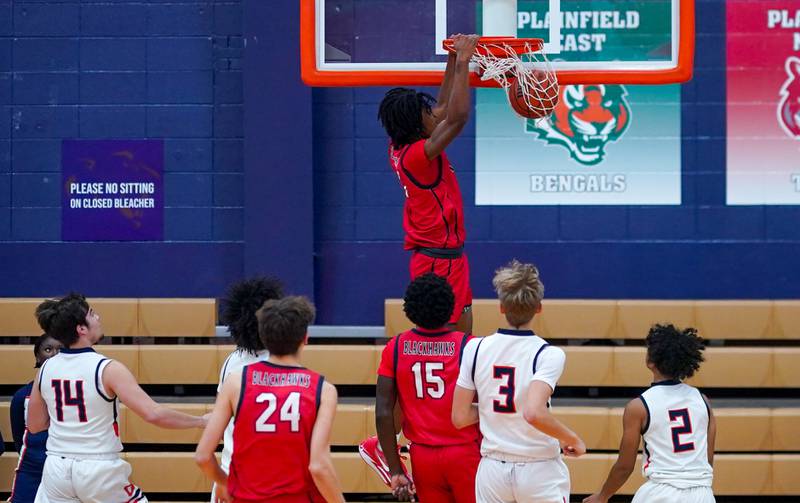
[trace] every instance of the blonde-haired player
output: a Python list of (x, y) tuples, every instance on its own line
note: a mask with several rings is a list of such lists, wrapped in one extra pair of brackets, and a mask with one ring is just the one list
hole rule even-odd
[[(561, 457), (561, 452), (568, 456), (579, 456), (585, 453), (585, 445), (579, 436), (554, 417), (550, 411), (550, 398), (563, 371), (565, 360), (564, 351), (549, 344), (531, 330), (532, 319), (540, 311), (544, 288), (535, 265), (515, 261), (496, 271), (493, 283), (508, 325), (489, 337), (470, 340), (465, 348), (454, 397), (452, 419), (455, 426), (462, 427), (479, 422), (482, 435), (481, 459), (476, 478), (476, 500), (480, 502), (511, 502), (562, 503), (569, 500), (570, 486), (569, 473)], [(477, 392), (477, 406), (472, 403)]]
[(625, 482), (633, 470), (641, 436), (644, 444), (642, 472), (648, 481), (637, 490), (633, 503), (713, 503), (715, 499), (712, 492), (714, 446), (716, 431), (715, 418), (705, 396), (697, 389), (680, 381), (695, 374), (704, 358), (702, 354), (704, 343), (693, 328), (681, 330), (672, 325), (653, 325), (646, 338), (647, 352), (646, 366), (652, 371), (654, 380), (650, 388), (627, 404), (623, 417), (623, 434), (618, 458), (600, 491), (584, 499), (584, 503), (605, 503)]

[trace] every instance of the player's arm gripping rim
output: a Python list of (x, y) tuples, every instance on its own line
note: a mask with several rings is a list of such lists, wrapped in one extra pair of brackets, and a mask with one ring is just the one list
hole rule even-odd
[[(424, 144), (424, 149), (427, 159), (432, 160), (439, 156), (445, 149), (462, 131), (468, 120), (471, 103), (469, 89), (469, 61), (475, 50), (479, 37), (475, 35), (453, 35), (456, 58), (449, 58), (445, 78), (441, 89), (444, 93), (445, 104), (441, 113), (446, 113), (443, 119), (436, 126), (431, 135)], [(451, 72), (452, 84), (452, 90), (447, 89), (450, 85), (447, 79), (449, 71)]]
[(397, 450), (396, 444), (394, 410), (397, 398), (397, 391), (395, 379), (383, 376), (378, 376), (376, 394), (376, 427), (379, 441), (391, 473), (391, 487), (393, 495), (401, 501), (409, 501), (415, 493), (415, 488), (405, 475), (401, 463)]
[(637, 398), (630, 401), (625, 408), (623, 416), (623, 433), (620, 445), (618, 459), (612, 467), (600, 492), (594, 494), (584, 499), (584, 503), (604, 503), (620, 489), (630, 476), (634, 468), (639, 447), (641, 434), (647, 419), (647, 412), (641, 400)]
[(525, 421), (544, 433), (558, 440), (565, 456), (572, 457), (578, 457), (586, 453), (586, 446), (579, 436), (551, 414), (547, 405), (553, 391), (548, 383), (534, 379), (528, 387), (526, 404), (523, 413)]
[(432, 114), (437, 120), (446, 117), (449, 100), (452, 94), (453, 84), (453, 76), (455, 71), (456, 61), (456, 53), (452, 52), (449, 52), (444, 76), (437, 97), (436, 106), (432, 108)]

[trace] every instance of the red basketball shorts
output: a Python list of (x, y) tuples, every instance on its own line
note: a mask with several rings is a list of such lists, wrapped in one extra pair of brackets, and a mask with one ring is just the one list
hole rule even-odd
[(456, 258), (434, 258), (415, 251), (412, 255), (410, 261), (410, 275), (412, 280), (421, 275), (432, 272), (447, 279), (453, 290), (455, 298), (454, 309), (449, 323), (457, 323), (465, 309), (472, 305), (472, 291), (470, 287), (468, 258), (465, 253)]
[(475, 493), (475, 477), (481, 459), (479, 442), (447, 446), (428, 446), (417, 444), (411, 444), (410, 449), (412, 468), (412, 474), (417, 493), (417, 500), (421, 502), (452, 503), (472, 503), (476, 502)]

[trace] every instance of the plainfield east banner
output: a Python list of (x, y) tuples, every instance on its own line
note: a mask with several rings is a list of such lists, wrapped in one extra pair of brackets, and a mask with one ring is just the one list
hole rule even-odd
[[(681, 201), (681, 119), (679, 86), (561, 85), (559, 103), (551, 116), (541, 121), (522, 119), (511, 110), (504, 90), (478, 88), (476, 118), (476, 205), (679, 205)], [(671, 53), (670, 2), (578, 2), (565, 0), (561, 2), (562, 26), (562, 51), (551, 60), (576, 61), (599, 61), (660, 59)], [(518, 5), (518, 37), (546, 37), (549, 20), (546, 2), (520, 1)], [(643, 47), (656, 45), (664, 51), (642, 53)]]

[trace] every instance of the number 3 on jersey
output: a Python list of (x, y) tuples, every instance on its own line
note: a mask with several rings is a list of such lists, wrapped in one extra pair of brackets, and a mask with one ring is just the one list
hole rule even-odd
[(515, 390), (515, 367), (501, 366), (494, 366), (493, 371), (493, 378), (503, 381), (498, 390), (499, 394), (503, 396), (504, 401), (493, 400), (493, 411), (499, 413), (515, 413), (516, 409), (514, 400)]
[(443, 397), (445, 392), (445, 384), (443, 379), (440, 375), (436, 375), (434, 372), (444, 370), (444, 362), (418, 362), (414, 363), (411, 367), (415, 380), (416, 398), (423, 399), (426, 394), (432, 398), (439, 399)]
[[(276, 432), (277, 428), (276, 424), (270, 422), (270, 419), (278, 406), (276, 394), (271, 393), (261, 393), (256, 398), (256, 403), (268, 403), (266, 408), (256, 421), (255, 427), (257, 432), (272, 433)], [(298, 432), (300, 420), (300, 392), (291, 392), (281, 406), (278, 421), (289, 423), (291, 432)]]

